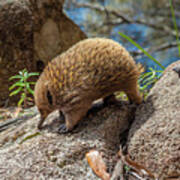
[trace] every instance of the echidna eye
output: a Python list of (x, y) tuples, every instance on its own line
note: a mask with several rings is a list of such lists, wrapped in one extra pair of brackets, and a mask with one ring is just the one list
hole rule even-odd
[(47, 98), (50, 105), (54, 104), (53, 103), (53, 100), (50, 92), (48, 89), (47, 94)]

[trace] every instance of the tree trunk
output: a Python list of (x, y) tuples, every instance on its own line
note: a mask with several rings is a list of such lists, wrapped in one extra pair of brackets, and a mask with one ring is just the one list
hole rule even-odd
[[(5, 0), (0, 0), (0, 105), (1, 107), (8, 98), (9, 93), (8, 88), (13, 83), (8, 81), (9, 77), (17, 74), (21, 70), (25, 68), (30, 72), (41, 72), (43, 68), (52, 58), (66, 50), (71, 46), (80, 40), (86, 38), (86, 35), (81, 31), (79, 27), (70, 20), (62, 11), (63, 7), (64, 0), (13, 0), (9, 1)], [(16, 102), (18, 97), (11, 98), (10, 104)]]

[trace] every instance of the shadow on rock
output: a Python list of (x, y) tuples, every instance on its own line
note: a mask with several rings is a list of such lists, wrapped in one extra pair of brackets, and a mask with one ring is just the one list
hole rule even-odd
[[(94, 104), (87, 114), (77, 125), (72, 131), (66, 134), (64, 134), (64, 136), (68, 135), (69, 136), (76, 136), (76, 138), (81, 139), (91, 140), (96, 141), (94, 140), (100, 139), (104, 141), (106, 145), (110, 148), (114, 148), (114, 146), (117, 151), (118, 150), (120, 142), (125, 140), (126, 138), (125, 136), (121, 136), (124, 132), (128, 130), (131, 124), (134, 119), (136, 109), (136, 105), (131, 105), (130, 106), (128, 102), (124, 102), (118, 101), (117, 102), (106, 104), (104, 104), (101, 102)], [(56, 112), (51, 114), (47, 119), (44, 126), (43, 130), (50, 132), (48, 133), (53, 133), (58, 134), (58, 129), (61, 124), (65, 122), (57, 110)], [(125, 133), (126, 135), (127, 137), (127, 133)]]
[(155, 107), (153, 105), (154, 97), (152, 96), (148, 96), (148, 97), (145, 102), (138, 106), (136, 111), (135, 114), (135, 119), (133, 124), (132, 122), (131, 130), (129, 134), (129, 138), (135, 134), (136, 132), (137, 131), (144, 125), (153, 114), (155, 111)]

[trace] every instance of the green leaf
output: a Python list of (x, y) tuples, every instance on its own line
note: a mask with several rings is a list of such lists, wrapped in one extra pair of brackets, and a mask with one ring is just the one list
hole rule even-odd
[(24, 68), (23, 70), (19, 71), (19, 73), (22, 77), (24, 73)]
[(33, 73), (29, 73), (29, 77), (32, 76), (38, 76), (40, 74), (36, 72), (31, 72)]
[(35, 85), (37, 83), (35, 82), (29, 82), (30, 85)]
[(26, 94), (23, 92), (21, 95), (21, 97), (26, 97)]
[(147, 56), (152, 60), (159, 66), (163, 69), (164, 69), (166, 68), (153, 57), (144, 49), (138, 44), (128, 36), (124, 34), (121, 32), (119, 32), (120, 36), (121, 36), (130, 42), (139, 49)]
[(20, 83), (21, 82), (25, 83), (25, 77), (23, 77), (20, 79)]
[(152, 72), (149, 72), (142, 74), (139, 79), (138, 82), (140, 83), (144, 83), (144, 82), (147, 78), (151, 76)]
[(139, 79), (142, 80), (151, 75), (152, 73), (151, 72), (147, 72), (147, 73), (142, 74)]
[(25, 82), (26, 89), (27, 88), (31, 87), (29, 86), (31, 85), (27, 82)]
[(153, 85), (160, 77), (160, 74), (156, 74), (158, 73), (162, 73), (162, 71), (158, 71), (154, 69), (151, 67), (149, 69), (150, 71), (145, 73), (141, 75), (138, 81), (138, 82), (140, 85), (140, 90), (144, 92), (146, 90), (148, 90), (149, 86), (149, 85)]
[(18, 106), (22, 106), (21, 105), (24, 101), (25, 97), (26, 99), (25, 93), (22, 93), (21, 96), (20, 100), (18, 102)]
[(24, 99), (21, 98), (18, 102), (17, 106), (18, 105), (19, 108), (21, 106), (24, 100)]
[(153, 81), (150, 81), (146, 83), (146, 86), (148, 86), (154, 83)]
[(28, 92), (32, 94), (33, 95), (34, 95), (34, 91), (30, 88), (26, 89), (28, 90)]
[(124, 168), (127, 172), (130, 171), (130, 167), (126, 165), (125, 164)]
[(18, 94), (21, 90), (22, 92), (23, 87), (19, 87), (19, 88), (10, 93), (9, 97), (10, 96), (12, 96)]
[(18, 86), (19, 87), (24, 87), (25, 85), (25, 84), (19, 81), (19, 82), (14, 83), (13, 85), (9, 87), (9, 90), (11, 90)]
[(20, 75), (16, 75), (11, 77), (10, 76), (9, 80), (16, 79), (21, 79), (23, 77)]
[(24, 73), (24, 76), (27, 80), (28, 76), (28, 72), (26, 70)]
[(142, 87), (142, 90), (146, 90), (148, 87), (149, 86), (145, 85)]
[(25, 82), (26, 89), (29, 89), (30, 87), (30, 86), (29, 82)]
[(30, 88), (30, 86), (29, 82), (24, 83), (26, 84), (26, 87), (27, 91), (33, 95), (34, 95), (34, 91)]
[(29, 97), (27, 98), (29, 101), (33, 101), (33, 98)]

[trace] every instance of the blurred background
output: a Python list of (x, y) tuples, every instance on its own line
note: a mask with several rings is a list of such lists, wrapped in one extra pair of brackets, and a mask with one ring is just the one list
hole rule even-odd
[[(107, 37), (115, 40), (119, 42), (128, 49), (135, 60), (142, 63), (148, 67), (152, 67), (157, 70), (162, 68), (158, 66), (140, 51), (132, 44), (120, 36), (117, 32), (122, 32), (130, 37), (144, 48), (163, 65), (166, 67), (169, 64), (179, 59), (179, 55), (178, 50), (176, 39), (176, 32), (174, 28), (171, 10), (170, 1), (168, 0), (126, 0), (66, 0), (65, 6), (64, 8), (67, 15), (90, 37)], [(180, 0), (173, 0), (173, 5), (178, 29), (180, 29)]]

